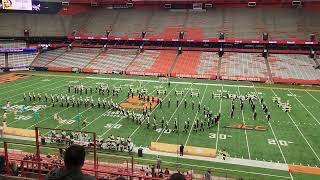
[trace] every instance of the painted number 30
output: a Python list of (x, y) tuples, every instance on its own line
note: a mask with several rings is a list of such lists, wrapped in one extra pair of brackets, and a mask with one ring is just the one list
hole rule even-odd
[[(209, 133), (209, 138), (214, 139), (217, 137), (216, 133)], [(227, 135), (223, 134), (219, 134), (218, 137), (219, 135), (219, 139), (226, 139), (227, 137)]]

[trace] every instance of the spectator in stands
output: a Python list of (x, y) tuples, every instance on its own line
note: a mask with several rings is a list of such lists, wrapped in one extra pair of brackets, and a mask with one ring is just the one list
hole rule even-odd
[(180, 173), (176, 173), (172, 174), (169, 178), (169, 180), (186, 180), (185, 176)]
[(65, 167), (63, 168), (58, 168), (51, 171), (46, 175), (45, 179), (48, 180), (95, 180), (96, 178), (92, 176), (83, 174), (81, 171), (82, 166), (84, 165), (85, 157), (85, 148), (79, 145), (70, 145), (66, 150), (64, 156), (64, 161)]
[(169, 175), (170, 173), (167, 167), (164, 172), (165, 175)]
[(156, 163), (156, 168), (159, 170), (161, 167), (161, 161), (160, 156), (157, 156)]
[(203, 180), (212, 180), (211, 173), (211, 169), (208, 169), (206, 173), (205, 173), (203, 178), (205, 179)]

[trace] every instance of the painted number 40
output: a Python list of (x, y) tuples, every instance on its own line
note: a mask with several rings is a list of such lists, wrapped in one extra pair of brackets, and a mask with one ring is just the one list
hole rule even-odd
[[(278, 140), (278, 144), (282, 146), (288, 146), (289, 143), (293, 143), (293, 142), (282, 140)], [(275, 145), (277, 145), (277, 141), (274, 139), (268, 139), (268, 144)]]

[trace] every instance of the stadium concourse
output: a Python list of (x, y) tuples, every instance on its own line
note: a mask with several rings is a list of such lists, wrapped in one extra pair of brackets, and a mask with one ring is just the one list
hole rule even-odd
[(84, 146), (86, 150), (86, 159), (82, 171), (99, 179), (166, 179), (175, 172), (183, 174), (186, 179), (320, 179), (320, 143), (319, 139), (320, 114), (320, 68), (318, 35), (320, 28), (320, 4), (315, 1), (270, 0), (218, 1), (101, 1), (71, 0), (67, 2), (56, 0), (47, 2), (42, 0), (19, 6), (14, 0), (11, 8), (7, 2), (0, 3), (0, 115), (2, 123), (0, 127), (0, 178), (20, 178), (42, 179), (51, 170), (64, 166), (63, 159), (65, 150), (73, 144)]

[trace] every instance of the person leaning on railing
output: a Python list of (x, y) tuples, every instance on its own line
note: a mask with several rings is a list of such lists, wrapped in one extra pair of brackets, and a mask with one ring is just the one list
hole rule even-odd
[(88, 175), (82, 173), (81, 169), (84, 164), (86, 151), (85, 153), (85, 147), (78, 145), (74, 144), (74, 145), (69, 146), (66, 150), (64, 154), (64, 161), (65, 167), (59, 168), (54, 169), (47, 174), (45, 178), (47, 180), (96, 180), (96, 178), (92, 176)]

